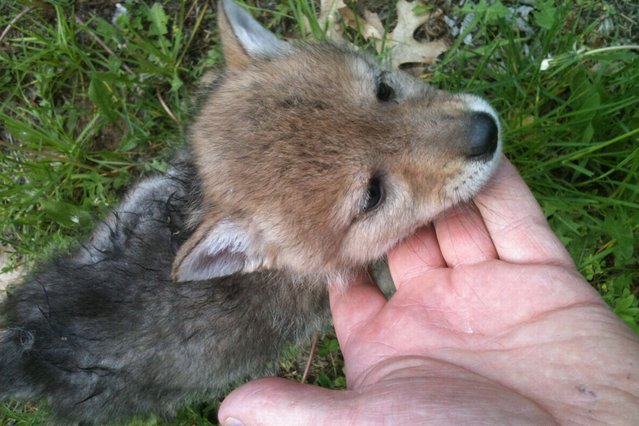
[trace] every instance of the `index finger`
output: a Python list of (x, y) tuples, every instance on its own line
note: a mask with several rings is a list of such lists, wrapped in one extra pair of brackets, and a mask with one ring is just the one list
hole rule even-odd
[(475, 202), (483, 218), (489, 233), (494, 243), (499, 258), (508, 262), (529, 264), (536, 263), (549, 263), (573, 268), (574, 264), (568, 252), (550, 228), (540, 207), (529, 189), (514, 167), (506, 158), (502, 157), (500, 165), (488, 186), (475, 198)]
[(386, 305), (387, 301), (383, 294), (378, 287), (373, 284), (369, 276), (365, 273), (361, 273), (352, 280), (346, 288), (341, 288), (334, 286), (329, 286), (329, 298), (334, 328), (343, 352), (346, 353), (349, 349), (348, 343), (352, 336), (357, 334), (360, 329), (370, 323)]

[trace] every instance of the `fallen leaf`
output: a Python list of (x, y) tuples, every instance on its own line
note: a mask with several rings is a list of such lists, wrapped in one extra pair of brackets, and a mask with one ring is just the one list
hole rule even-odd
[(413, 36), (415, 30), (429, 19), (430, 14), (426, 13), (421, 15), (416, 15), (413, 11), (417, 2), (409, 2), (405, 0), (399, 0), (396, 5), (397, 9), (398, 21), (396, 26), (392, 32), (388, 35), (387, 43), (391, 49), (391, 60), (393, 66), (398, 67), (403, 64), (410, 63), (418, 63), (431, 64), (435, 62), (438, 56), (447, 50), (448, 46), (446, 42), (442, 40), (438, 40), (427, 42), (419, 42)]
[(364, 20), (362, 28), (362, 33), (363, 37), (367, 40), (371, 39), (378, 40), (382, 40), (384, 36), (385, 30), (379, 16), (375, 13), (365, 10), (364, 13)]
[(326, 39), (335, 42), (342, 42), (343, 38), (341, 26), (339, 24), (340, 9), (347, 8), (343, 0), (321, 0), (320, 5), (320, 13), (318, 19), (319, 24), (322, 28), (326, 28)]
[(359, 31), (365, 39), (373, 42), (379, 54), (383, 48), (390, 48), (391, 63), (395, 67), (406, 64), (433, 64), (439, 56), (448, 49), (448, 44), (443, 40), (421, 42), (415, 39), (413, 35), (418, 28), (429, 20), (432, 12), (423, 13), (418, 15), (413, 11), (418, 5), (423, 4), (420, 0), (409, 2), (405, 0), (399, 0), (396, 4), (398, 20), (393, 32), (387, 33), (378, 14), (365, 10), (363, 18), (356, 16), (352, 10), (346, 6), (343, 0), (320, 0), (320, 14), (318, 20), (321, 26), (326, 29), (327, 39), (337, 42), (343, 42), (344, 38), (340, 22), (340, 16), (344, 24)]

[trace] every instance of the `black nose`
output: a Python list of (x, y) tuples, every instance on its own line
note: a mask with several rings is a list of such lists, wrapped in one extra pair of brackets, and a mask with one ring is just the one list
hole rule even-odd
[(480, 159), (483, 158), (489, 159), (495, 153), (498, 143), (499, 131), (495, 120), (492, 115), (484, 112), (474, 112), (471, 116), (470, 139), (469, 144), (468, 157)]

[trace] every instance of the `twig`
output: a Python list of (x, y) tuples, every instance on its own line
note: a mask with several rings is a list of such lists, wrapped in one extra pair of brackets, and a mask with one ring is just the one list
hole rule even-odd
[(31, 10), (31, 7), (25, 7), (20, 13), (16, 15), (6, 27), (0, 35), (0, 43), (19, 19), (20, 19), (27, 13)]
[(637, 21), (629, 17), (622, 13), (619, 13), (619, 15), (634, 25), (638, 24), (637, 23)]
[(156, 90), (156, 94), (162, 106), (167, 113), (170, 117), (176, 124), (180, 124), (180, 122), (165, 102), (160, 92), (159, 87), (157, 87)]
[(309, 355), (307, 361), (303, 375), (301, 381), (301, 383), (306, 383), (307, 380), (310, 372), (311, 364), (312, 366), (312, 361), (315, 355), (319, 338), (319, 334), (317, 332), (313, 337)]

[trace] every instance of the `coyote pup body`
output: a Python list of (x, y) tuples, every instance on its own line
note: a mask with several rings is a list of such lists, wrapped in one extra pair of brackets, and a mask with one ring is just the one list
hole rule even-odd
[(219, 393), (236, 381), (272, 372), (283, 347), (307, 338), (328, 318), (327, 283), (340, 283), (447, 208), (472, 197), (489, 178), (499, 159), (499, 129), (496, 114), (484, 100), (470, 95), (452, 95), (434, 89), (399, 72), (389, 70), (348, 49), (329, 45), (294, 46), (277, 39), (230, 0), (220, 3), (219, 22), (228, 70), (211, 85), (207, 99), (191, 130), (189, 158), (178, 158), (167, 174), (141, 181), (75, 253), (58, 257), (32, 272), (4, 303), (0, 333), (0, 398), (46, 399), (59, 423), (105, 423), (135, 415), (159, 413), (168, 415), (195, 394)]

